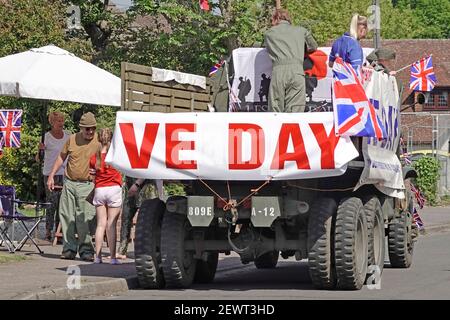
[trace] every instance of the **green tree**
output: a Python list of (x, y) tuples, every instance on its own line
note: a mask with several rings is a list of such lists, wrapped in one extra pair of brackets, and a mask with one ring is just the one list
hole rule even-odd
[[(348, 31), (351, 18), (354, 13), (358, 13), (361, 15), (370, 16), (371, 12), (370, 8), (372, 5), (372, 0), (357, 0), (353, 1), (337, 0), (287, 0), (282, 2), (290, 12), (295, 23), (302, 25), (312, 31), (314, 36), (320, 45), (324, 45), (328, 42), (341, 36), (344, 32)], [(398, 7), (394, 8), (390, 0), (380, 0), (381, 16), (381, 37), (387, 39), (410, 38), (414, 35), (415, 20), (412, 11), (408, 8)], [(368, 33), (368, 38), (372, 38), (372, 33)]]
[(393, 2), (396, 7), (412, 9), (413, 15), (417, 21), (416, 28), (417, 30), (415, 34), (415, 38), (450, 38), (450, 0), (399, 0)]

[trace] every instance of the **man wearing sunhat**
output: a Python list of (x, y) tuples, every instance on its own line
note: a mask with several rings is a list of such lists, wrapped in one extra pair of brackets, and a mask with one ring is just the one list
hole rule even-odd
[[(51, 191), (54, 187), (54, 176), (67, 157), (63, 188), (61, 195), (59, 208), (63, 237), (63, 247), (61, 259), (74, 260), (78, 252), (80, 257), (84, 261), (94, 261), (94, 249), (92, 243), (90, 228), (95, 220), (95, 208), (85, 200), (88, 195), (92, 190), (94, 186), (90, 180), (89, 169), (89, 161), (91, 156), (98, 150), (99, 146), (96, 131), (96, 121), (95, 116), (89, 112), (82, 115), (79, 124), (80, 128), (80, 132), (71, 135), (69, 139), (64, 145), (58, 157), (48, 178), (47, 185)], [(76, 233), (79, 238), (74, 238)]]

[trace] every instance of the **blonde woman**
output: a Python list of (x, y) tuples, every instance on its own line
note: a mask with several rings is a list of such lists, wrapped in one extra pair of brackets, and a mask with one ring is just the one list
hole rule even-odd
[[(53, 112), (49, 113), (48, 120), (52, 129), (46, 133), (44, 137), (44, 143), (40, 142), (38, 147), (39, 151), (36, 155), (36, 161), (43, 161), (43, 169), (44, 183), (46, 184), (54, 164), (63, 146), (70, 137), (70, 132), (63, 130), (65, 121), (63, 112)], [(54, 232), (55, 228), (58, 224), (59, 220), (58, 210), (61, 191), (63, 183), (63, 178), (65, 167), (65, 163), (59, 168), (54, 177), (55, 184), (61, 188), (52, 191), (46, 188), (46, 201), (52, 204), (46, 211), (46, 239), (50, 241)], [(43, 159), (40, 158), (40, 153), (43, 153)]]
[(363, 64), (363, 51), (359, 42), (360, 40), (365, 38), (367, 34), (368, 27), (367, 22), (368, 24), (367, 17), (354, 14), (351, 20), (350, 27), (350, 31), (345, 33), (333, 43), (329, 58), (329, 65), (332, 69), (335, 59), (339, 56), (346, 62), (350, 63), (358, 74)]
[(95, 236), (95, 240), (96, 257), (93, 263), (102, 263), (102, 258), (101, 253), (104, 235), (106, 230), (107, 240), (111, 255), (111, 264), (115, 265), (120, 264), (116, 257), (116, 226), (122, 203), (122, 177), (119, 171), (118, 171), (111, 166), (105, 163), (105, 158), (110, 146), (112, 138), (112, 130), (108, 128), (99, 130), (98, 139), (100, 143), (99, 150), (90, 158), (90, 174), (95, 176), (95, 191), (93, 204), (96, 208), (97, 226)]

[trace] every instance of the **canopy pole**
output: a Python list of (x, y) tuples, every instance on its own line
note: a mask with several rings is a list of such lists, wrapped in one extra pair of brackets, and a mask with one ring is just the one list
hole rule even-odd
[[(40, 198), (42, 191), (42, 184), (46, 182), (43, 179), (42, 168), (44, 159), (45, 151), (43, 150), (39, 150), (39, 166), (38, 177), (36, 195), (36, 201), (40, 203)], [(41, 115), (40, 113), (41, 121), (41, 142), (44, 143), (45, 135), (47, 127), (47, 118), (48, 100), (44, 100), (42, 101), (43, 105), (43, 108), (41, 108)]]

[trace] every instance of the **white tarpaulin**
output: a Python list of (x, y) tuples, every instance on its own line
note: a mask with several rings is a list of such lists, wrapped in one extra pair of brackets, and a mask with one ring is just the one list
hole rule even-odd
[(0, 95), (5, 95), (19, 97), (48, 100), (67, 101), (82, 103), (114, 106), (121, 107), (121, 80), (114, 75), (94, 65), (83, 60), (64, 50), (53, 45), (49, 45), (24, 52), (0, 58)]
[(332, 176), (336, 176), (345, 173), (347, 163), (359, 155), (349, 138), (336, 137), (334, 133), (332, 113), (277, 114), (273, 113), (180, 113), (118, 112), (112, 145), (105, 160), (128, 176), (152, 179), (167, 179), (184, 180), (188, 179), (233, 180), (299, 179)]
[(396, 153), (399, 143), (400, 136), (399, 127), (399, 97), (397, 84), (395, 78), (382, 72), (373, 72), (369, 81), (364, 84), (367, 96), (372, 102), (376, 109), (382, 109), (384, 125), (387, 131), (387, 139), (378, 140), (374, 138), (363, 138), (363, 153), (365, 161), (365, 167), (359, 181), (358, 187), (364, 184), (373, 184), (382, 192), (392, 197), (404, 198), (404, 188), (402, 166)]

